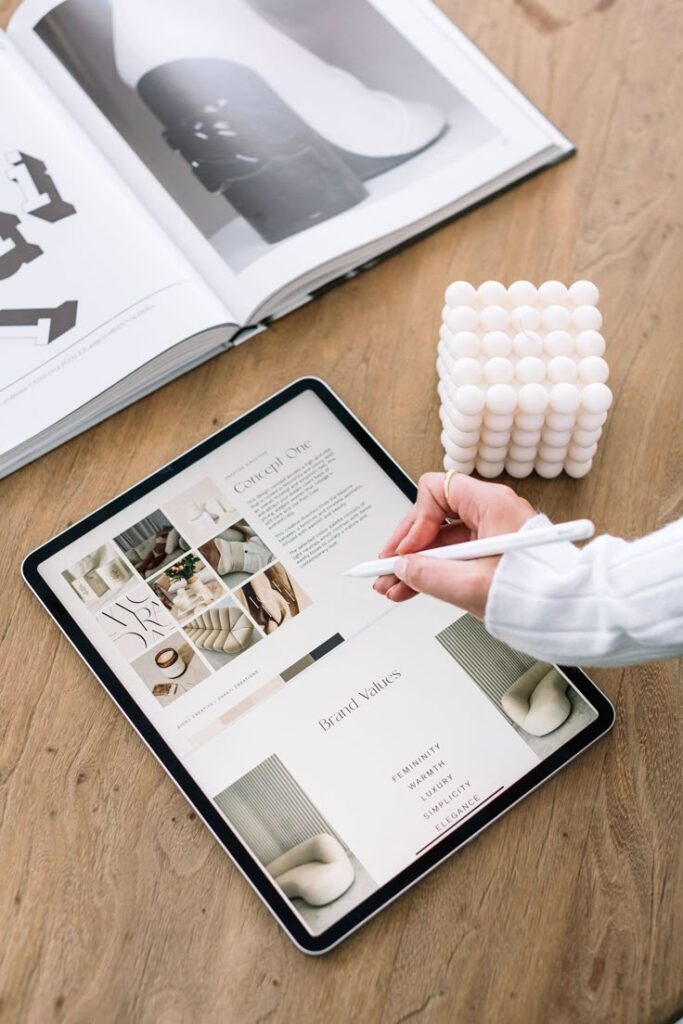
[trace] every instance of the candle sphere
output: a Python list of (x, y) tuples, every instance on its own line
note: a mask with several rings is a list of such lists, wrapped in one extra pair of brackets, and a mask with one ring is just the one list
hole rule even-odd
[(545, 427), (542, 431), (541, 438), (543, 443), (549, 447), (558, 448), (565, 448), (570, 442), (572, 438), (572, 434), (571, 430), (559, 431)]
[[(523, 431), (540, 431), (542, 428), (546, 419), (543, 413), (536, 414), (520, 412), (517, 412), (514, 419), (514, 425)], [(547, 403), (547, 392), (546, 394), (546, 405)]]
[(469, 415), (464, 414), (454, 409), (443, 417), (446, 419), (445, 428), (448, 432), (449, 426), (464, 431), (474, 431), (480, 429), (482, 422), (482, 418), (481, 414)]
[(577, 353), (581, 356), (603, 356), (606, 347), (604, 337), (597, 330), (585, 330), (580, 332), (576, 335), (575, 344)]
[(551, 330), (546, 336), (544, 342), (544, 348), (548, 355), (552, 357), (563, 356), (568, 356), (572, 354), (574, 350), (574, 341), (571, 334), (565, 330)]
[(535, 306), (538, 301), (538, 291), (535, 285), (528, 281), (523, 280), (519, 280), (512, 283), (507, 290), (509, 302), (514, 306), (522, 305), (531, 306)]
[(536, 446), (522, 446), (512, 442), (509, 447), (508, 452), (509, 456), (516, 461), (521, 462), (530, 462), (533, 464), (535, 458)]
[(599, 439), (603, 430), (599, 428), (592, 430), (586, 430), (582, 428), (575, 428), (572, 435), (572, 442), (578, 444), (579, 446), (587, 448), (596, 443)]
[(514, 422), (514, 418), (512, 414), (499, 415), (487, 412), (484, 419), (484, 426), (490, 430), (495, 431), (509, 431), (512, 427)]
[(538, 449), (538, 458), (544, 462), (553, 463), (559, 462), (560, 464), (564, 462), (566, 455), (566, 447), (552, 447), (542, 442)]
[(506, 447), (510, 440), (510, 430), (498, 431), (489, 429), (485, 425), (481, 431), (480, 437), (482, 443), (496, 448)]
[(596, 414), (585, 412), (580, 410), (576, 420), (576, 425), (581, 428), (588, 430), (594, 430), (603, 426), (607, 418), (607, 412)]
[(477, 292), (473, 285), (468, 282), (462, 281), (455, 281), (448, 286), (445, 293), (445, 301), (448, 306), (454, 307), (462, 305), (466, 306), (475, 304), (477, 300)]
[(513, 308), (510, 319), (513, 326), (519, 331), (537, 331), (541, 322), (541, 317), (537, 309), (531, 306), (523, 305)]
[(567, 450), (567, 456), (577, 462), (583, 462), (592, 459), (597, 450), (597, 442), (589, 446), (581, 446), (575, 443), (571, 443)]
[(575, 380), (577, 376), (577, 369), (575, 361), (567, 356), (556, 356), (549, 361), (547, 368), (548, 379), (554, 383), (571, 382)]
[(575, 426), (576, 418), (574, 414), (563, 414), (554, 412), (550, 412), (545, 419), (545, 423), (549, 429), (562, 431), (571, 429)]
[(478, 459), (475, 466), (477, 473), (484, 478), (491, 479), (501, 474), (504, 468), (504, 459), (497, 462), (489, 462), (482, 459)]
[(458, 411), (466, 415), (476, 415), (482, 412), (484, 405), (484, 394), (480, 389), (472, 385), (466, 385), (458, 388), (455, 397), (455, 406)]
[(472, 331), (478, 326), (479, 318), (477, 311), (470, 307), (461, 305), (452, 308), (447, 306), (444, 316), (445, 321), (453, 333), (460, 331)]
[(508, 359), (501, 357), (495, 357), (488, 360), (484, 365), (483, 371), (485, 380), (490, 384), (508, 384), (512, 379), (514, 374), (512, 363)]
[(452, 469), (453, 471), (467, 475), (471, 474), (474, 471), (475, 465), (474, 461), (464, 463), (458, 462), (446, 455), (443, 460), (444, 468), (447, 471)]
[(573, 312), (571, 318), (572, 323), (578, 331), (591, 330), (599, 332), (602, 325), (603, 319), (601, 313), (596, 307), (589, 305), (584, 305), (576, 307)]
[(572, 384), (565, 382), (554, 384), (550, 391), (549, 398), (549, 404), (552, 410), (559, 413), (568, 414), (576, 412), (581, 401), (581, 395), (578, 389)]
[(505, 462), (505, 470), (510, 476), (517, 479), (521, 479), (528, 476), (533, 471), (534, 465), (533, 461), (523, 462), (518, 461), (510, 457), (508, 457)]
[(610, 407), (612, 403), (612, 393), (606, 384), (598, 382), (587, 384), (583, 390), (581, 397), (581, 404), (586, 412), (595, 414), (606, 412)]
[(493, 331), (504, 330), (509, 326), (510, 318), (508, 311), (500, 305), (489, 305), (480, 310), (479, 316), (479, 320), (484, 331)]
[(598, 356), (587, 356), (580, 360), (578, 367), (579, 378), (588, 383), (598, 382), (605, 383), (609, 375), (609, 367), (605, 360)]
[(482, 373), (482, 369), (479, 361), (472, 358), (462, 358), (455, 362), (451, 376), (454, 383), (458, 386), (469, 384), (477, 384), (481, 379)]
[(574, 478), (581, 478), (589, 472), (592, 466), (592, 459), (585, 462), (578, 462), (568, 457), (564, 464), (564, 469), (567, 474)]
[(479, 444), (478, 451), (478, 457), (488, 462), (495, 462), (502, 461), (507, 455), (508, 448), (507, 444), (493, 446), (484, 442)]
[(541, 354), (543, 350), (543, 341), (540, 335), (535, 332), (527, 331), (529, 332), (520, 332), (515, 335), (512, 345), (514, 353), (519, 357), (530, 356), (537, 356)]
[(508, 300), (507, 290), (503, 284), (497, 281), (484, 281), (477, 289), (478, 301), (482, 307), (486, 306), (497, 305), (502, 306), (506, 304)]
[(452, 427), (447, 433), (450, 441), (453, 445), (464, 447), (469, 447), (477, 444), (480, 436), (480, 431), (476, 429), (472, 431), (463, 431), (456, 428)]
[(560, 305), (566, 305), (568, 301), (569, 295), (567, 287), (561, 282), (553, 280), (549, 280), (541, 284), (538, 290), (539, 301), (545, 306)]
[(569, 297), (576, 306), (586, 305), (597, 306), (599, 299), (599, 291), (595, 284), (586, 280), (577, 280), (568, 288)]
[(451, 335), (446, 343), (450, 355), (456, 359), (467, 357), (475, 357), (479, 355), (480, 349), (479, 336), (471, 331), (459, 331)]
[(538, 414), (542, 413), (546, 410), (549, 398), (546, 389), (540, 384), (536, 382), (530, 382), (521, 387), (518, 394), (518, 406), (521, 413)]
[(541, 430), (531, 431), (522, 430), (516, 427), (511, 431), (511, 439), (514, 444), (524, 448), (535, 449), (538, 445), (541, 439)]
[(562, 472), (563, 466), (562, 462), (554, 463), (548, 462), (537, 458), (534, 468), (539, 476), (550, 479), (556, 477)]
[(461, 462), (475, 461), (478, 448), (476, 444), (468, 446), (457, 445), (446, 441), (444, 447), (448, 455), (456, 461)]
[(570, 314), (566, 307), (556, 304), (551, 305), (544, 309), (541, 315), (542, 324), (548, 331), (557, 330), (565, 330), (570, 326), (571, 320)]
[(439, 329), (439, 339), (447, 342), (451, 336), (451, 332), (446, 323), (442, 322)]
[(509, 384), (495, 384), (488, 389), (485, 398), (486, 407), (493, 413), (498, 414), (508, 414), (513, 412), (517, 403), (517, 396), (515, 391)]
[(497, 330), (493, 330), (484, 334), (481, 343), (481, 350), (482, 354), (488, 357), (503, 357), (510, 354), (512, 345), (509, 334), (503, 331)]
[(534, 382), (538, 383), (544, 380), (546, 375), (546, 366), (542, 359), (532, 356), (527, 356), (519, 360), (515, 369), (515, 374), (520, 383), (525, 384)]

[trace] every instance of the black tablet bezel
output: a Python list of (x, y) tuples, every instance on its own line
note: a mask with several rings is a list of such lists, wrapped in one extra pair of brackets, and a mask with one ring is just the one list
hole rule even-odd
[(470, 818), (323, 933), (312, 936), (293, 911), (290, 904), (224, 820), (211, 798), (203, 792), (155, 728), (40, 574), (41, 563), (197, 461), (305, 391), (311, 390), (350, 432), (409, 499), (414, 500), (416, 488), (413, 482), (331, 389), (319, 378), (305, 377), (295, 381), (231, 423), (221, 429), (27, 555), (21, 567), (23, 578), (153, 754), (297, 946), (306, 953), (315, 954), (328, 951), (418, 880), (471, 839), (609, 730), (616, 717), (610, 701), (580, 669), (562, 666), (562, 670), (597, 712), (596, 720)]

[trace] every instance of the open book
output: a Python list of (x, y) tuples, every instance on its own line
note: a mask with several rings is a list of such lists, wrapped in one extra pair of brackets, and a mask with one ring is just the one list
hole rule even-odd
[(317, 290), (499, 190), (572, 152), (571, 143), (427, 0), (112, 0), (24, 0), (0, 41), (0, 419), (0, 475), (4, 475), (313, 297)]

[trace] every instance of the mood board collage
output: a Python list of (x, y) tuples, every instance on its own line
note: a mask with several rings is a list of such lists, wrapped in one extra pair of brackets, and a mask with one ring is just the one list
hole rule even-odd
[(159, 704), (167, 707), (293, 619), (312, 603), (306, 593), (213, 480), (206, 478), (134, 523), (62, 572), (63, 577)]

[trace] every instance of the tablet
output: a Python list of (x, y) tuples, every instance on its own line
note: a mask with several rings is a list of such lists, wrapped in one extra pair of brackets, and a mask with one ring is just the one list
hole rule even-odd
[(493, 639), (476, 618), (425, 596), (395, 606), (374, 592), (369, 582), (342, 576), (342, 570), (375, 554), (415, 498), (415, 484), (322, 381), (308, 378), (295, 382), (28, 555), (23, 578), (295, 944), (310, 954), (330, 949), (606, 732), (615, 720), (611, 704), (582, 671), (539, 663)]

